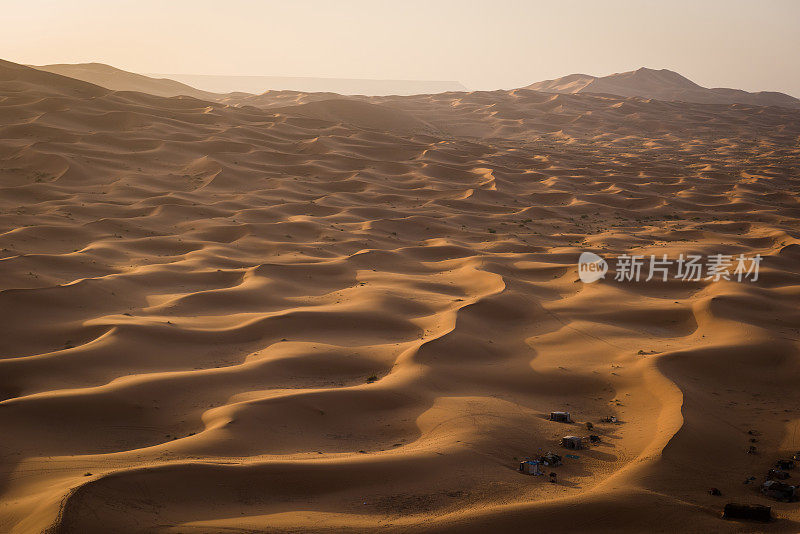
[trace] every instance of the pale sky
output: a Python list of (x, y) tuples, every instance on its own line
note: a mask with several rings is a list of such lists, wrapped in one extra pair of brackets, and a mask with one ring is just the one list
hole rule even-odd
[(131, 71), (197, 74), (296, 76), (385, 79), (458, 80), (470, 89), (511, 88), (576, 72), (601, 75), (647, 67), (673, 69), (704, 86), (781, 91), (800, 97), (800, 0), (559, 1), (343, 0), (317, 1), (222, 0), (3, 0), (0, 4), (0, 58), (28, 64), (103, 62)]

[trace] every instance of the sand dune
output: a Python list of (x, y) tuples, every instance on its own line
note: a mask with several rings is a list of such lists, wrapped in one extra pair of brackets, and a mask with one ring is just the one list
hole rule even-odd
[(36, 66), (31, 65), (33, 68), (81, 80), (117, 91), (135, 91), (147, 93), (159, 96), (169, 97), (182, 95), (211, 100), (219, 98), (215, 93), (198, 89), (171, 79), (150, 77), (126, 71), (107, 65), (99, 63), (86, 63), (84, 64), (56, 64)]
[(767, 91), (751, 92), (727, 88), (705, 88), (677, 73), (666, 69), (659, 70), (643, 68), (633, 71), (614, 74), (602, 77), (598, 77), (582, 74), (575, 74), (552, 80), (547, 80), (529, 85), (527, 89), (546, 92), (571, 94), (582, 93), (609, 94), (629, 97), (634, 96), (669, 101), (676, 101), (715, 104), (731, 104), (738, 103), (765, 106), (780, 106), (800, 108), (800, 100), (784, 93)]
[[(221, 102), (114, 90), (0, 61), (0, 376), (1, 532), (482, 532), (573, 531), (790, 532), (800, 529), (798, 505), (771, 501), (757, 493), (757, 484), (775, 460), (799, 450), (800, 208), (797, 201), (800, 112), (789, 108), (668, 102), (587, 94), (550, 94), (526, 90), (364, 98), (276, 91), (258, 95), (229, 95)], [(610, 258), (623, 254), (762, 254), (759, 281), (579, 282), (576, 260), (587, 249)], [(556, 484), (517, 472), (519, 458), (557, 452), (563, 435), (588, 435), (587, 421), (601, 442), (563, 459)], [(767, 525), (723, 521), (719, 516), (726, 501), (769, 503), (777, 520)], [(572, 412), (575, 424), (550, 422), (547, 413), (563, 409)], [(755, 438), (759, 454), (746, 454)]]

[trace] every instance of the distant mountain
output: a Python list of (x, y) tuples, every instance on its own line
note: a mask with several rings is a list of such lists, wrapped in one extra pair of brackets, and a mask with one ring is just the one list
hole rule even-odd
[(440, 93), (454, 91), (459, 92), (467, 90), (462, 84), (456, 81), (394, 80), (333, 78), (298, 77), (197, 75), (185, 74), (150, 74), (154, 76), (164, 76), (205, 90), (219, 93), (244, 92), (259, 94), (269, 90), (286, 90), (306, 92), (327, 92), (345, 95), (368, 95), (373, 96), (427, 94)]
[(739, 103), (764, 106), (772, 105), (796, 108), (800, 107), (800, 99), (778, 92), (757, 92), (753, 93), (737, 89), (719, 88), (705, 88), (677, 73), (666, 69), (657, 70), (644, 68), (638, 70), (599, 77), (583, 74), (573, 74), (558, 79), (541, 81), (525, 87), (525, 89), (551, 93), (564, 93), (568, 94), (585, 93), (608, 94), (629, 97), (633, 96), (668, 101), (681, 101), (698, 103), (725, 104)]
[(343, 95), (368, 95), (372, 96), (428, 94), (456, 91), (466, 91), (465, 87), (456, 81), (390, 80), (296, 77), (196, 75), (174, 74), (156, 74), (144, 75), (123, 70), (101, 63), (28, 65), (36, 69), (65, 76), (95, 84), (109, 89), (121, 91), (137, 91), (165, 97), (184, 95), (207, 100), (221, 100), (228, 93), (252, 93), (258, 95), (266, 91), (287, 90), (314, 93), (328, 92)]
[(126, 71), (101, 63), (84, 63), (82, 64), (55, 64), (39, 66), (29, 65), (35, 69), (61, 75), (80, 80), (104, 87), (108, 89), (122, 91), (137, 91), (165, 97), (184, 95), (206, 100), (217, 100), (221, 95), (197, 89), (188, 85), (173, 80), (162, 78), (154, 78)]

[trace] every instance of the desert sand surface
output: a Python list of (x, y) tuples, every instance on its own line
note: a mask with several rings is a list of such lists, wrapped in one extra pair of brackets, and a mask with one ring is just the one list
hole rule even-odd
[(705, 88), (676, 72), (666, 69), (651, 69), (643, 67), (636, 70), (599, 77), (583, 74), (574, 74), (555, 79), (533, 83), (525, 88), (543, 92), (572, 94), (581, 93), (609, 94), (623, 96), (635, 96), (660, 100), (715, 104), (730, 104), (739, 103), (766, 106), (783, 106), (800, 108), (800, 100), (784, 93), (769, 91), (749, 92), (737, 89), (725, 88)]
[[(0, 529), (12, 533), (447, 532), (798, 532), (799, 505), (768, 500), (757, 487), (774, 461), (800, 450), (800, 209), (798, 204), (800, 111), (785, 107), (683, 103), (588, 94), (554, 94), (523, 90), (364, 98), (275, 91), (218, 102), (114, 90), (7, 62), (0, 62)], [(581, 283), (576, 262), (584, 250), (610, 258), (625, 254), (761, 254), (759, 280), (642, 281)], [(551, 451), (563, 456), (562, 435), (601, 437), (557, 467), (558, 481), (518, 473), (519, 460)], [(771, 505), (775, 521), (765, 524), (721, 520), (722, 507), (729, 501)], [(554, 409), (572, 412), (572, 425), (547, 420)]]

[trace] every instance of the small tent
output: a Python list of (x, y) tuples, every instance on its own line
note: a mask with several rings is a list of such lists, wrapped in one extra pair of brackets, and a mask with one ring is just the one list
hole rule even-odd
[(774, 468), (769, 470), (767, 474), (767, 479), (774, 480), (784, 480), (790, 478), (791, 475), (786, 471)]
[(767, 480), (761, 487), (761, 492), (766, 496), (781, 501), (791, 502), (797, 499), (797, 488), (794, 486), (774, 480)]
[(736, 503), (729, 503), (724, 506), (723, 519), (742, 519), (758, 521), (771, 521), (771, 507), (760, 505), (748, 505)]
[(541, 475), (545, 474), (541, 471), (541, 462), (537, 460), (523, 460), (519, 466), (519, 471), (525, 474), (530, 475)]
[(548, 452), (539, 459), (542, 465), (555, 467), (561, 465), (561, 456), (555, 454), (551, 452)]
[(550, 412), (550, 421), (562, 422), (567, 423), (571, 423), (572, 421), (571, 416), (569, 412), (560, 411)]
[(778, 459), (775, 465), (775, 469), (785, 470), (789, 470), (794, 469), (796, 465), (794, 460), (788, 459)]

